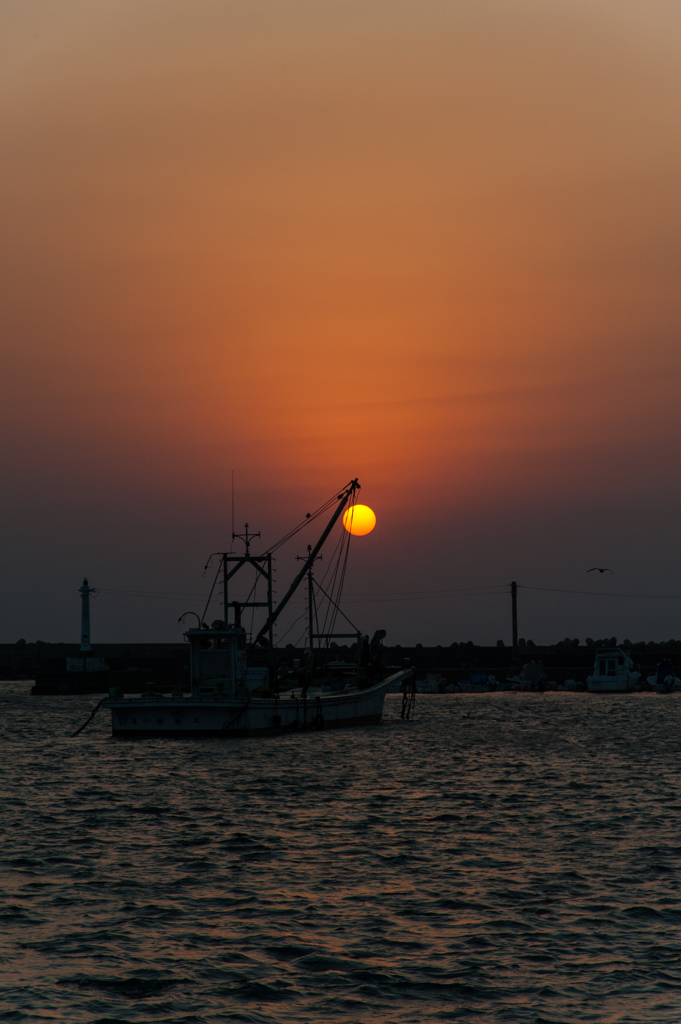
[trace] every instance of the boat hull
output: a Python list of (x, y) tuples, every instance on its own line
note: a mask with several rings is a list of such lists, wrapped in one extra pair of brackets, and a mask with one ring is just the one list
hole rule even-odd
[(636, 691), (639, 677), (637, 673), (635, 679), (594, 679), (590, 677), (587, 680), (587, 688), (589, 692), (596, 693), (624, 693)]
[(365, 690), (333, 695), (311, 694), (304, 696), (299, 692), (279, 698), (177, 697), (108, 698), (101, 705), (110, 708), (112, 716), (112, 736), (121, 739), (176, 738), (227, 738), (272, 735), (287, 733), (379, 724), (382, 717), (385, 694), (391, 686), (411, 676), (410, 670), (396, 674)]

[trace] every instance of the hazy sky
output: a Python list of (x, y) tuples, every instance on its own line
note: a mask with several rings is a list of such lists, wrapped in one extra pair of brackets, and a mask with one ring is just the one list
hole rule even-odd
[[(379, 519), (375, 533), (352, 544), (348, 610), (368, 631), (383, 625), (394, 643), (510, 640), (508, 598), (422, 593), (519, 582), (539, 587), (633, 594), (681, 594), (680, 485), (681, 327), (681, 4), (671, 0), (0, 0), (2, 471), (1, 641), (78, 638), (78, 586), (84, 574), (103, 589), (156, 592), (159, 598), (101, 594), (93, 608), (93, 640), (176, 640), (178, 614), (200, 600), (161, 595), (202, 593), (206, 555), (229, 544), (231, 470), (235, 471), (237, 516), (272, 541), (354, 475)], [(571, 637), (681, 638), (681, 601), (580, 596), (521, 591), (520, 633), (539, 642)], [(296, 544), (278, 558), (279, 594), (295, 569)], [(611, 567), (615, 575), (585, 574), (593, 564)]]

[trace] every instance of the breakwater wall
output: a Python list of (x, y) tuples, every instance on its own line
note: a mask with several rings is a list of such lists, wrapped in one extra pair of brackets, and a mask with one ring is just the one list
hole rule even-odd
[[(94, 644), (86, 659), (102, 659), (108, 667), (106, 672), (88, 671), (87, 661), (82, 667), (84, 671), (66, 671), (70, 659), (83, 659), (78, 644), (25, 643), (0, 645), (0, 679), (22, 679), (39, 681), (35, 693), (105, 693), (112, 681), (129, 692), (139, 692), (151, 681), (175, 681), (188, 684), (189, 648), (184, 642), (170, 644)], [(584, 644), (567, 641), (552, 645), (521, 644), (516, 650), (503, 646), (480, 646), (469, 643), (457, 643), (450, 646), (384, 646), (384, 665), (401, 667), (408, 658), (420, 679), (430, 672), (438, 672), (452, 682), (467, 678), (471, 672), (491, 673), (502, 679), (517, 672), (528, 661), (541, 661), (550, 677), (560, 682), (570, 677), (583, 681), (593, 667), (595, 651), (600, 646), (614, 646), (614, 637)], [(620, 643), (644, 674), (653, 670), (660, 660), (669, 659), (676, 667), (681, 667), (681, 640), (662, 643)], [(289, 645), (274, 650), (274, 662), (277, 669), (291, 668), (295, 659), (304, 659), (304, 650)], [(356, 663), (356, 645), (342, 646), (333, 644), (329, 653), (330, 659)], [(254, 663), (267, 664), (268, 652), (261, 649), (254, 653)]]
[(182, 642), (174, 644), (92, 644), (92, 651), (83, 656), (79, 644), (37, 642), (0, 645), (0, 679), (35, 679), (37, 673), (66, 672), (68, 658), (102, 659), (114, 670), (125, 670), (131, 668), (154, 671), (175, 670), (189, 664), (189, 646)]

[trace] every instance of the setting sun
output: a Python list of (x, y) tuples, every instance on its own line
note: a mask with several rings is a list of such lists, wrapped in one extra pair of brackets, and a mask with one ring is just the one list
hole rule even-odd
[(346, 510), (343, 517), (343, 525), (348, 532), (355, 536), (362, 536), (371, 532), (374, 528), (376, 524), (376, 516), (372, 509), (365, 505), (361, 504), (355, 504)]

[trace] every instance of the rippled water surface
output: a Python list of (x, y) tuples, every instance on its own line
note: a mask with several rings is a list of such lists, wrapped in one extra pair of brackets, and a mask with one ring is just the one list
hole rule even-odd
[(0, 1021), (131, 1022), (431, 1022), (681, 1021), (680, 790), (681, 698), (672, 695), (502, 694), (419, 696), (415, 723), (399, 722), (399, 697), (387, 697), (385, 723), (378, 727), (251, 740), (110, 742), (105, 710), (77, 740), (67, 737), (87, 716), (98, 697), (29, 697), (27, 683), (0, 683), (1, 807)]

